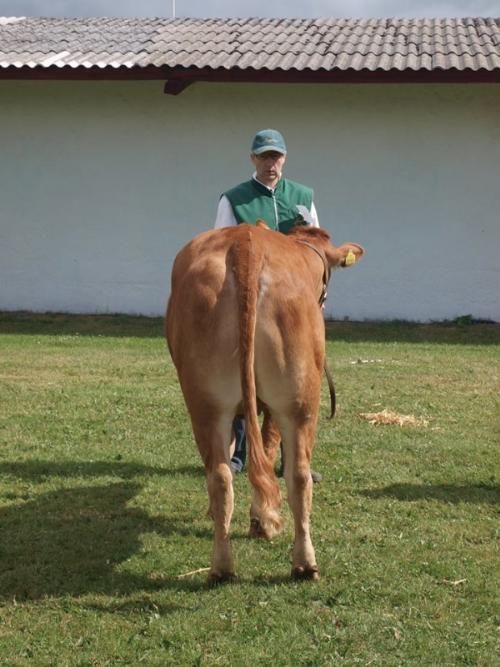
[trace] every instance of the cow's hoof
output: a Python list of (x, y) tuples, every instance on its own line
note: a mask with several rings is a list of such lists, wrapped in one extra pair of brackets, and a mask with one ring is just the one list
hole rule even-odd
[(229, 583), (235, 580), (236, 576), (234, 572), (210, 572), (208, 579), (209, 585), (214, 586), (223, 585), (221, 584)]
[(319, 572), (317, 568), (307, 568), (300, 566), (292, 568), (292, 578), (299, 581), (318, 581), (320, 577), (319, 576)]

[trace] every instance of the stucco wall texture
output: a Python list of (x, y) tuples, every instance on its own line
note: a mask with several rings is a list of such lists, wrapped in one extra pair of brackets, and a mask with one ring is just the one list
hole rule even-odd
[(213, 225), (219, 193), (251, 175), (249, 144), (256, 130), (274, 126), (285, 134), (289, 152), (285, 175), (313, 187), (321, 225), (331, 233), (334, 242), (357, 241), (366, 248), (366, 256), (358, 266), (333, 274), (326, 310), (327, 318), (441, 320), (465, 315), (500, 321), (500, 85), (343, 85), (195, 84), (176, 97), (164, 95), (161, 82), (4, 82), (0, 82), (0, 310), (57, 311), (79, 313), (112, 313), (163, 314), (168, 295), (171, 266), (176, 253), (189, 239)]

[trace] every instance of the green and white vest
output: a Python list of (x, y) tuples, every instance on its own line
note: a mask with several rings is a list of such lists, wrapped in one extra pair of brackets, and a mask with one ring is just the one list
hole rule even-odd
[(302, 222), (296, 206), (301, 205), (310, 210), (313, 200), (313, 190), (305, 186), (282, 177), (273, 191), (253, 178), (223, 193), (229, 201), (238, 224), (244, 223), (255, 224), (257, 220), (262, 219), (270, 228), (286, 234), (298, 222)]

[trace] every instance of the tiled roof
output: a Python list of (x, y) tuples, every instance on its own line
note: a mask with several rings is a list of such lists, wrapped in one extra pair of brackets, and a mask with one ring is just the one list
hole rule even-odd
[(141, 68), (150, 67), (284, 71), (323, 71), (453, 70), (492, 71), (500, 69), (500, 18), (414, 19), (218, 19), (102, 18), (68, 19), (30, 17), (26, 18), (0, 18), (0, 68)]

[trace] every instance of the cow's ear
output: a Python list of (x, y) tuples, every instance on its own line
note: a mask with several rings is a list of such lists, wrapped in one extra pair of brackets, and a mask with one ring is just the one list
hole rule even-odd
[(354, 243), (346, 243), (341, 246), (337, 249), (340, 255), (340, 259), (339, 264), (343, 268), (351, 266), (361, 259), (365, 252), (362, 246), (358, 244)]

